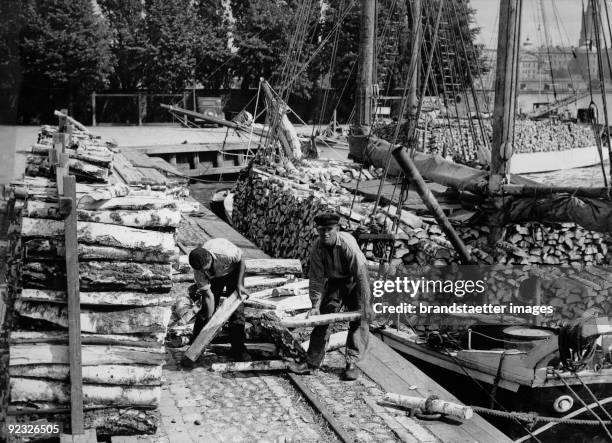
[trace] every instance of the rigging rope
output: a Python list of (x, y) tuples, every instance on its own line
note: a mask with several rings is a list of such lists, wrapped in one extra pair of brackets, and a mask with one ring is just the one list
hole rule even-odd
[(612, 435), (605, 425), (603, 421), (599, 415), (589, 407), (586, 403), (574, 390), (561, 375), (559, 372), (553, 369), (553, 372), (557, 377), (565, 386), (572, 394), (582, 405), (584, 407), (594, 416), (601, 425), (606, 433), (612, 441)]

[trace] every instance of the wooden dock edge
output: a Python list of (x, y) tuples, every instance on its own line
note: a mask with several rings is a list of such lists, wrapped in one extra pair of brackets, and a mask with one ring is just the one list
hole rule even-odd
[[(381, 340), (375, 334), (371, 332), (368, 355), (358, 366), (364, 373), (381, 387), (384, 391), (407, 395), (427, 397), (431, 395), (437, 395), (442, 399), (460, 404), (463, 403), (410, 362)], [(494, 442), (498, 443), (513, 442), (510, 438), (476, 413), (472, 418), (456, 424), (439, 421), (426, 421), (406, 418), (399, 422), (409, 421), (403, 425), (408, 433), (419, 439), (417, 434), (425, 429), (436, 438), (445, 441), (473, 441), (485, 443)]]

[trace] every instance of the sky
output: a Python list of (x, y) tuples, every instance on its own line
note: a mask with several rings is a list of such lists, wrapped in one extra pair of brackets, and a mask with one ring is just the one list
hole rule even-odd
[[(542, 16), (539, 5), (542, 1), (544, 5), (544, 14), (548, 23), (549, 37), (553, 45), (566, 46), (578, 46), (578, 42), (581, 26), (582, 0), (524, 0), (523, 5), (521, 31), (521, 43), (525, 41), (528, 36), (535, 45), (545, 44), (545, 37)], [(470, 4), (476, 11), (476, 25), (482, 28), (478, 39), (479, 43), (484, 43), (486, 47), (495, 49), (497, 42), (497, 33), (499, 13), (499, 0), (470, 0)], [(612, 15), (612, 5), (609, 1), (610, 12)], [(584, 0), (585, 8), (588, 0)]]

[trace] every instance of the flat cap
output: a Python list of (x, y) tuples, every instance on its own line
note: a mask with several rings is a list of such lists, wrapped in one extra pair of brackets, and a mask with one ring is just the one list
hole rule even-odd
[(339, 222), (339, 217), (336, 213), (330, 212), (326, 212), (315, 216), (314, 220), (317, 225), (320, 226), (330, 226), (337, 225)]

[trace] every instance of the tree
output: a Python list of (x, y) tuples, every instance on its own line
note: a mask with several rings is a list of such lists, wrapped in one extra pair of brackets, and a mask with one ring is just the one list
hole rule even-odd
[(203, 86), (215, 89), (229, 86), (231, 78), (231, 64), (232, 54), (230, 47), (232, 34), (231, 29), (231, 11), (224, 0), (200, 0), (195, 7), (197, 15), (198, 29), (198, 36), (195, 48), (195, 57), (196, 63), (195, 70), (197, 79)]
[[(312, 50), (313, 41), (316, 37), (315, 26), (319, 11), (311, 2), (272, 0), (253, 1), (247, 0), (237, 0), (232, 2), (232, 10), (235, 20), (233, 45), (237, 48), (237, 56), (233, 65), (233, 72), (242, 79), (242, 90), (257, 86), (260, 77), (266, 78), (274, 87), (285, 83), (291, 79), (293, 93), (298, 96), (309, 97), (313, 84), (308, 69), (304, 64)], [(298, 29), (307, 30), (306, 32), (296, 33)]]
[(144, 73), (143, 67), (146, 62), (148, 54), (148, 41), (145, 31), (144, 6), (140, 0), (97, 0), (112, 33), (111, 50), (114, 56), (115, 64), (114, 74), (110, 77), (109, 85), (111, 89), (132, 91), (141, 88), (144, 81), (143, 77)]
[(189, 0), (146, 0), (145, 5), (145, 12), (144, 22), (147, 46), (145, 61), (143, 67), (143, 86), (150, 91), (171, 92), (179, 92), (192, 83), (195, 77), (196, 55), (196, 48), (200, 29), (197, 20), (193, 2)]
[[(325, 12), (320, 32), (320, 36), (334, 35), (328, 44), (316, 61), (318, 72), (321, 78), (330, 78), (322, 86), (331, 88), (335, 93), (326, 107), (326, 114), (335, 107), (341, 116), (348, 117), (354, 106), (354, 93), (356, 89), (357, 60), (359, 49), (360, 16), (361, 12), (358, 4), (354, 2), (340, 1), (329, 5)], [(402, 83), (403, 66), (408, 64), (401, 46), (406, 44), (406, 12), (404, 3), (391, 0), (377, 1), (376, 63), (377, 79), (381, 93), (385, 95), (397, 85)], [(337, 43), (336, 58), (333, 57), (334, 47)]]
[(0, 102), (0, 122), (13, 123), (16, 121), (16, 114), (17, 110), (19, 93), (22, 77), (22, 71), (19, 50), (19, 36), (22, 26), (22, 3), (18, 0), (6, 0), (0, 3), (0, 88), (2, 100)]
[[(487, 72), (489, 68), (483, 56), (482, 50), (484, 46), (475, 43), (476, 38), (480, 32), (480, 28), (475, 26), (475, 10), (469, 6), (469, 0), (458, 0), (451, 2), (444, 2), (437, 42), (432, 63), (431, 83), (428, 87), (428, 94), (433, 95), (452, 90), (457, 94), (462, 93), (471, 87), (475, 78)], [(427, 2), (425, 34), (426, 41), (432, 42), (435, 25), (435, 20), (440, 0)], [(430, 45), (426, 45), (421, 54), (422, 60), (426, 60), (429, 55)]]
[(23, 84), (25, 89), (40, 91), (39, 100), (47, 99), (55, 106), (69, 106), (73, 111), (82, 110), (90, 92), (106, 85), (112, 69), (112, 56), (110, 50), (110, 33), (105, 23), (99, 15), (94, 14), (91, 1), (87, 0), (27, 0), (23, 5), (23, 27), (19, 44), (21, 62), (23, 67)]

